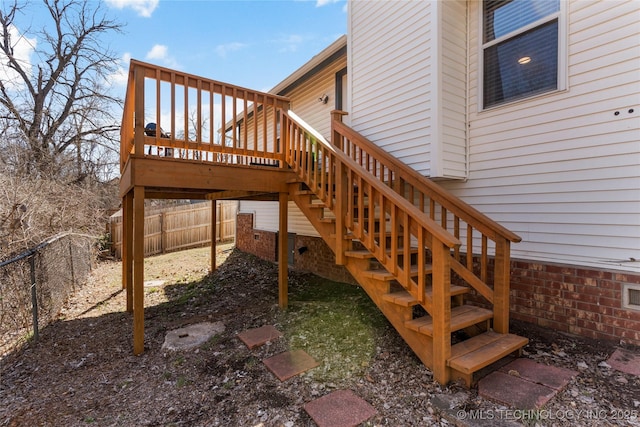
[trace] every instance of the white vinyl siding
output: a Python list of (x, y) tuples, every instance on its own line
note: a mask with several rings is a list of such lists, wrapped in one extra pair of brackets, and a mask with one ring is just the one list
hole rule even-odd
[(352, 97), (350, 124), (360, 133), (423, 175), (433, 177), (466, 178), (466, 42), (466, 3), (462, 1), (432, 2), (418, 1), (390, 2), (386, 1), (374, 2), (357, 0), (350, 3), (349, 71)]
[[(279, 94), (290, 98), (292, 111), (329, 140), (331, 136), (331, 111), (335, 109), (335, 76), (337, 72), (345, 68), (347, 64), (346, 55), (341, 55), (310, 78), (301, 82), (291, 89)], [(254, 213), (254, 223), (256, 229), (267, 231), (277, 232), (279, 227), (278, 202), (252, 201), (241, 201), (240, 208), (242, 212)], [(294, 203), (290, 201), (288, 211), (288, 232), (301, 235), (320, 237), (316, 230)], [(324, 94), (329, 95), (329, 100), (326, 105), (317, 100)]]
[(437, 176), (449, 178), (465, 178), (467, 171), (466, 158), (467, 132), (466, 128), (467, 94), (467, 6), (464, 0), (442, 2), (441, 23), (442, 21), (441, 44), (442, 70), (441, 75), (441, 97), (442, 101), (439, 106), (442, 119), (441, 127), (440, 144), (442, 148), (440, 167)]
[[(246, 213), (254, 213), (254, 228), (260, 230), (274, 232), (279, 232), (279, 206), (278, 202), (262, 201), (240, 201), (239, 212)], [(320, 237), (316, 230), (297, 207), (294, 202), (289, 202), (288, 211), (288, 232), (307, 236)]]
[(381, 147), (424, 175), (431, 175), (430, 148), (432, 122), (431, 45), (432, 11), (434, 3), (421, 1), (395, 2), (384, 1), (374, 2), (357, 0), (350, 2), (349, 72), (351, 87), (351, 126)]
[[(321, 134), (329, 141), (331, 136), (331, 111), (335, 109), (335, 76), (337, 72), (346, 67), (346, 57), (341, 57), (330, 64), (320, 72), (311, 78), (284, 95), (291, 99), (291, 110)], [(330, 98), (325, 105), (317, 99), (326, 94)]]
[[(639, 2), (601, 2), (573, 1), (568, 4), (568, 87), (566, 91), (556, 92), (478, 113), (477, 96), (478, 48), (470, 51), (471, 94), (469, 179), (466, 183), (445, 182), (441, 184), (469, 203), (521, 236), (523, 241), (512, 246), (512, 257), (601, 267), (640, 270), (640, 263), (626, 262), (640, 257), (640, 84), (640, 47)], [(470, 10), (471, 46), (479, 46), (478, 34), (480, 26), (478, 10)], [(477, 8), (481, 5), (472, 1), (470, 8)]]

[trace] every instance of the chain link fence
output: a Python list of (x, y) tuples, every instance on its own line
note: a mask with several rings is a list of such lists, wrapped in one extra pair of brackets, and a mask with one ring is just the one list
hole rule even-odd
[(7, 261), (0, 262), (0, 357), (31, 338), (38, 340), (39, 329), (44, 327), (56, 319), (66, 300), (75, 289), (83, 284), (92, 268), (95, 257), (95, 237), (72, 233), (64, 233), (53, 237)]

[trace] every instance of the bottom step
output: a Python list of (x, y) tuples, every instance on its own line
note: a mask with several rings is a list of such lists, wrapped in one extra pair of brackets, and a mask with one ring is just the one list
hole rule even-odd
[(474, 372), (476, 372), (510, 354), (518, 351), (529, 342), (528, 338), (522, 337), (512, 334), (501, 334), (491, 331), (486, 332), (452, 346), (452, 355), (446, 364), (451, 368), (459, 373), (459, 377), (464, 378), (470, 386), (470, 379)]

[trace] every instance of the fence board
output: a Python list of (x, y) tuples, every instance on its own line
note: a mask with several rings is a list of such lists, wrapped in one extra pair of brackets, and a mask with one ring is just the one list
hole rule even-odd
[[(145, 237), (144, 244), (145, 256), (208, 245), (211, 243), (211, 204), (209, 202), (159, 210), (154, 210), (149, 213), (145, 212)], [(216, 236), (218, 241), (226, 241), (235, 240), (237, 201), (218, 201), (217, 206)], [(122, 241), (122, 216), (114, 215), (111, 219), (109, 226), (111, 238), (112, 252), (117, 259), (121, 259)]]

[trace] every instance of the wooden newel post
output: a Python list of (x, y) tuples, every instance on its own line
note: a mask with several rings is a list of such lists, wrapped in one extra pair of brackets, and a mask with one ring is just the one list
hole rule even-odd
[(135, 131), (134, 136), (134, 151), (136, 156), (144, 156), (144, 130), (145, 126), (144, 119), (145, 96), (144, 91), (144, 69), (137, 67), (134, 72), (135, 78), (135, 95), (134, 112), (135, 110), (134, 127)]
[(450, 292), (451, 278), (451, 258), (448, 247), (434, 238), (433, 248), (432, 252), (433, 258), (433, 272), (432, 276), (433, 280), (432, 306), (433, 328), (433, 367), (434, 379), (441, 384), (446, 384), (449, 380), (449, 371), (447, 365), (447, 361), (451, 356), (451, 296)]
[(494, 301), (493, 308), (494, 312), (493, 323), (493, 328), (495, 332), (505, 334), (509, 332), (510, 287), (510, 242), (506, 239), (496, 239), (494, 280)]
[(336, 147), (342, 150), (343, 149), (342, 138), (338, 132), (334, 128), (333, 123), (335, 122), (342, 123), (343, 117), (349, 113), (339, 110), (331, 110), (332, 126), (332, 132), (331, 143)]

